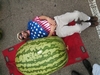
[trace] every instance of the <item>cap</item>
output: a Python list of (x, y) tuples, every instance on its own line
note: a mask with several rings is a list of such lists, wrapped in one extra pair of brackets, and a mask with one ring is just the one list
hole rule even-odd
[(19, 33), (21, 32), (17, 33), (17, 39), (20, 41), (22, 41), (19, 37), (21, 33)]

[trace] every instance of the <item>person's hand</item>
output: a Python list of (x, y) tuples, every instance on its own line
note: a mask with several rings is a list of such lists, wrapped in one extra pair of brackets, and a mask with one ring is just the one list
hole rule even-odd
[(50, 25), (51, 32), (54, 32), (56, 27), (56, 25)]
[(56, 26), (57, 25), (50, 25), (50, 27), (51, 29), (49, 34), (48, 37), (52, 36), (53, 32), (54, 33)]
[(47, 20), (50, 25), (56, 25), (55, 19), (54, 21), (52, 18), (45, 16), (43, 16), (43, 15), (38, 17), (42, 20)]
[(50, 25), (54, 25), (55, 27), (56, 23), (54, 19), (53, 21), (53, 19), (48, 17), (47, 20)]

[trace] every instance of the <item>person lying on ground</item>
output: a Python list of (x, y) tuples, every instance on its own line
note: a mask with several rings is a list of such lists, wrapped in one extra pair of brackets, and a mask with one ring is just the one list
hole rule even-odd
[[(28, 25), (27, 30), (22, 31), (17, 34), (17, 38), (20, 40), (25, 40), (29, 39), (33, 40), (39, 38), (48, 37), (54, 35), (55, 32), (56, 34), (56, 35), (60, 37), (64, 37), (72, 35), (75, 33), (80, 33), (87, 28), (91, 26), (92, 27), (97, 26), (98, 24), (98, 18), (94, 16), (89, 16), (82, 12), (74, 10), (76, 11), (72, 12), (68, 12), (64, 14), (58, 16), (54, 16), (54, 17), (53, 19), (47, 16), (41, 15), (43, 16), (36, 16), (34, 19), (34, 20), (28, 22)], [(73, 26), (69, 26), (68, 24), (73, 21), (73, 20), (77, 23)]]

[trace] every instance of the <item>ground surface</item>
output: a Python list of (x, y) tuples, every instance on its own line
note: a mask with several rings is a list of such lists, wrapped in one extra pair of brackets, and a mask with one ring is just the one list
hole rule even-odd
[[(65, 12), (77, 10), (81, 11), (89, 15), (90, 16), (92, 15), (90, 9), (88, 2), (88, 0), (57, 0), (0, 0), (1, 1), (2, 1), (2, 10), (0, 10), (0, 28), (2, 28), (4, 32), (4, 36), (2, 40), (0, 40), (0, 75), (9, 75), (8, 69), (7, 68), (3, 57), (1, 52), (5, 49), (18, 43), (20, 43), (19, 42), (16, 37), (16, 35), (19, 31), (24, 30), (26, 29), (27, 23), (30, 20), (37, 15), (47, 15), (51, 17), (65, 13)], [(81, 35), (83, 41), (88, 52), (90, 57), (87, 59), (91, 62), (92, 66), (95, 62), (96, 63), (100, 64), (100, 40), (99, 38), (95, 27), (91, 28), (89, 28), (82, 32)], [(74, 64), (64, 68), (52, 74), (53, 75), (71, 75), (71, 71), (74, 70), (75, 70), (83, 74), (84, 75), (89, 75), (87, 71), (84, 67), (82, 63), (83, 62), (79, 62), (79, 63)], [(100, 11), (100, 0), (97, 0), (97, 4)]]

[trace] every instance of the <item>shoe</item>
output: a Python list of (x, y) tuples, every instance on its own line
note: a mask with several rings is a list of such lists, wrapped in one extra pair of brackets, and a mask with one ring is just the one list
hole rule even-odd
[(82, 75), (76, 71), (73, 70), (71, 73), (71, 75)]
[(91, 22), (91, 26), (89, 27), (94, 27), (99, 25), (99, 23), (97, 22)]
[(90, 19), (91, 22), (97, 22), (98, 20), (99, 19), (95, 16), (91, 16)]
[(87, 22), (98, 22), (98, 18), (96, 16), (92, 16), (91, 15), (90, 20), (84, 21)]
[(92, 75), (92, 67), (90, 62), (86, 59), (82, 61), (83, 63), (83, 64), (88, 71), (89, 74)]

